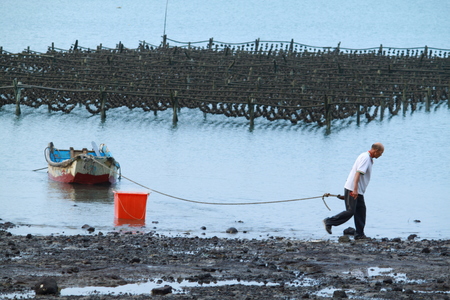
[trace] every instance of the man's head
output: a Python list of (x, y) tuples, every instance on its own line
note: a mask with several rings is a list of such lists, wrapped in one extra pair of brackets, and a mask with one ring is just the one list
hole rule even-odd
[(371, 155), (371, 157), (375, 158), (379, 158), (383, 154), (384, 150), (384, 147), (382, 143), (376, 142), (378, 143), (374, 143), (369, 151)]

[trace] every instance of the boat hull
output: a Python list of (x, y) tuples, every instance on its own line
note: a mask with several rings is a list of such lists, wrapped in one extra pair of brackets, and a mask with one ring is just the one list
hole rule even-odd
[(79, 156), (72, 162), (66, 166), (56, 166), (48, 165), (48, 177), (52, 180), (60, 182), (69, 183), (89, 184), (114, 183), (117, 181), (117, 177), (118, 169), (113, 158), (109, 157), (96, 157), (88, 155)]

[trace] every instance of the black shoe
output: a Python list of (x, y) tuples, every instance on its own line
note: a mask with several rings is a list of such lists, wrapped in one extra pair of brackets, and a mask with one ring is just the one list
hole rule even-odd
[(327, 218), (323, 220), (323, 222), (325, 229), (327, 232), (327, 233), (332, 234), (332, 227), (331, 225), (327, 225), (326, 222), (328, 218)]
[(370, 239), (370, 238), (364, 235), (358, 235), (353, 238), (356, 240), (366, 240)]

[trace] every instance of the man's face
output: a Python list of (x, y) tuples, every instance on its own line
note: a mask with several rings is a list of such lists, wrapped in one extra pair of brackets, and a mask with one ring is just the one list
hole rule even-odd
[(376, 150), (373, 152), (373, 156), (374, 158), (378, 158), (381, 157), (384, 151), (384, 149), (379, 149), (381, 150)]

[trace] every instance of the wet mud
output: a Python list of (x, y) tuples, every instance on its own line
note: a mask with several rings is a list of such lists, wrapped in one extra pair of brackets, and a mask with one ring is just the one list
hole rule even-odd
[[(231, 238), (167, 237), (156, 233), (126, 232), (94, 233), (74, 236), (20, 236), (9, 233), (7, 228), (15, 224), (0, 223), (0, 299), (28, 298), (55, 299), (146, 299), (150, 298), (177, 299), (318, 299), (341, 298), (366, 299), (450, 299), (450, 240), (419, 240), (413, 236), (408, 239), (377, 239), (357, 240), (344, 238), (339, 241), (306, 241), (274, 237), (263, 240)], [(35, 287), (43, 286), (43, 279), (54, 281), (60, 294), (36, 295)], [(132, 291), (123, 292), (115, 289), (130, 286)]]

